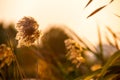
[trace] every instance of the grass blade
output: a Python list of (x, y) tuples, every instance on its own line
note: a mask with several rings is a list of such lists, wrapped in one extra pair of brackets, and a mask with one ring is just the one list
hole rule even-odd
[(87, 44), (88, 47), (93, 51), (97, 53), (97, 49), (92, 42), (90, 42), (87, 38), (83, 38), (82, 41)]
[[(66, 27), (69, 32), (76, 38), (78, 38), (76, 39), (80, 42), (77, 43), (82, 43), (84, 46), (86, 48), (90, 51), (96, 55), (97, 55), (95, 50), (94, 52), (87, 43), (87, 41), (84, 40), (86, 39), (81, 39), (80, 37), (76, 35), (76, 33), (72, 31), (72, 30), (67, 27)], [(88, 43), (89, 43), (90, 42), (88, 42)], [(94, 46), (94, 48), (95, 48), (95, 47)]]
[(112, 43), (106, 33), (106, 37), (105, 35), (107, 41), (109, 44), (110, 45), (114, 47), (114, 44)]
[(120, 50), (119, 50), (113, 54), (108, 60), (105, 65), (104, 65), (100, 74), (101, 74), (101, 78), (102, 77), (106, 74), (108, 68), (119, 58), (120, 58)]
[[(111, 0), (109, 3), (97, 9), (90, 14), (87, 18), (88, 18), (94, 15), (100, 11), (107, 6), (109, 6), (107, 5), (111, 3), (115, 0)], [(90, 3), (90, 0), (86, 6), (87, 7), (92, 1)]]
[(90, 74), (89, 76), (85, 77), (85, 79), (83, 80), (90, 80), (95, 76), (96, 76), (100, 73), (101, 69), (98, 70)]
[(88, 18), (94, 15), (107, 6), (108, 5), (105, 5), (99, 8), (94, 11), (89, 15), (88, 15), (87, 19)]
[(89, 1), (84, 8), (85, 8), (94, 0), (89, 0)]
[(98, 27), (98, 35), (99, 43), (100, 55), (102, 61), (104, 62), (103, 55), (103, 48), (102, 41), (101, 34), (99, 26)]
[(109, 4), (113, 2), (115, 0), (111, 0), (109, 3)]
[(86, 75), (81, 77), (79, 77), (73, 80), (91, 80), (93, 77), (98, 75), (101, 71), (101, 69), (97, 70)]
[(120, 18), (120, 15), (114, 14), (116, 16), (119, 18)]
[(114, 39), (115, 46), (118, 50), (119, 48), (117, 40), (117, 36), (108, 26), (107, 28), (108, 30), (112, 35)]

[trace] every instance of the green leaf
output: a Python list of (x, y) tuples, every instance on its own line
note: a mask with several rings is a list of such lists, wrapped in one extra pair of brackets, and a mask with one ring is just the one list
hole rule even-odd
[(120, 76), (120, 64), (118, 64), (114, 63), (113, 66), (111, 66), (109, 67), (107, 72), (104, 76), (104, 80), (115, 80), (119, 77), (117, 76)]
[(114, 78), (118, 76), (118, 74), (111, 74), (106, 76), (105, 75), (104, 80), (115, 80), (112, 78)]
[(120, 75), (120, 64), (118, 64), (114, 63), (112, 67), (111, 65), (107, 70), (107, 72), (104, 76), (104, 78), (105, 80), (108, 79), (109, 80), (110, 77), (111, 79), (119, 75)]
[(114, 63), (115, 63), (115, 62), (119, 57), (120, 59), (120, 50), (119, 50), (116, 52), (111, 56), (103, 67), (103, 70), (102, 68), (100, 75), (101, 73), (101, 78), (103, 78), (103, 77), (106, 73), (108, 68)]
[(97, 70), (86, 75), (81, 77), (81, 76), (75, 79), (76, 80), (89, 80), (93, 78), (94, 76), (98, 75), (101, 71), (101, 69), (100, 69), (98, 70)]

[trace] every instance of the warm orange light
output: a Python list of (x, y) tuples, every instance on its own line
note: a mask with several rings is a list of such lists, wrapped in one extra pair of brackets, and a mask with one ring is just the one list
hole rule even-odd
[(12, 1), (6, 0), (0, 0), (0, 20), (3, 20), (7, 22), (11, 22), (12, 19), (15, 23), (16, 22), (21, 18), (24, 16), (31, 16), (35, 18), (40, 25), (43, 30), (47, 25), (52, 24), (65, 24), (67, 25), (79, 35), (81, 35), (87, 37), (90, 41), (95, 42), (97, 41), (97, 36), (96, 21), (96, 19), (99, 24), (100, 22), (100, 25), (104, 26), (104, 24), (112, 27), (120, 27), (117, 25), (120, 25), (120, 19), (114, 16), (113, 14), (115, 13), (119, 15), (120, 13), (120, 5), (119, 7), (120, 0), (114, 0), (114, 2), (110, 5), (92, 17), (88, 19), (86, 19), (86, 15), (87, 16), (94, 10), (100, 6), (103, 5), (107, 4), (110, 0), (94, 0), (85, 10), (84, 7), (89, 0), (10, 0)]

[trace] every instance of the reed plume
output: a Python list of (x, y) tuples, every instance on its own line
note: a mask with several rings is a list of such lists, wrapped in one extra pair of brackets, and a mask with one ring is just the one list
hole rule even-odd
[(38, 24), (34, 19), (35, 18), (29, 17), (24, 17), (20, 20), (19, 20), (16, 26), (16, 28), (18, 32), (16, 36), (16, 40), (18, 40), (18, 46), (17, 47), (25, 46), (29, 47), (29, 46), (33, 45), (34, 42), (38, 39), (40, 35), (40, 31), (38, 29), (39, 25)]

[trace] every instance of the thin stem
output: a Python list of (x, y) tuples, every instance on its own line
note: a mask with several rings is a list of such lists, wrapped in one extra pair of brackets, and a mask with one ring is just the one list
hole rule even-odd
[(102, 61), (103, 64), (104, 62), (104, 58), (103, 53), (104, 55), (103, 51), (102, 38), (99, 26), (98, 27), (98, 35), (99, 45), (100, 53), (100, 57)]
[(20, 67), (20, 66), (17, 59), (15, 55), (14, 54), (16, 64), (19, 72), (22, 79), (26, 76), (25, 75), (21, 68)]
[[(15, 54), (13, 54), (13, 55), (15, 59), (15, 63), (17, 63), (13, 66), (17, 65), (18, 72), (18, 74), (19, 72), (22, 79), (26, 76), (25, 75), (22, 71), (22, 69), (21, 69), (17, 59)], [(14, 48), (10, 39), (10, 37), (7, 31), (5, 29), (6, 35), (7, 33), (8, 44), (10, 47), (13, 53), (14, 53)], [(15, 74), (14, 73), (14, 75), (15, 75)]]

